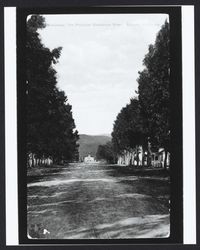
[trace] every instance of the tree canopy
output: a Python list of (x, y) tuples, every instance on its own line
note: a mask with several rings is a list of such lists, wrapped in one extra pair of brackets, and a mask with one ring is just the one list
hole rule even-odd
[(137, 146), (142, 145), (146, 146), (146, 131), (144, 127), (143, 118), (141, 115), (139, 101), (135, 98), (136, 99), (131, 99), (129, 104), (126, 105), (120, 112), (117, 117), (113, 127), (112, 138), (113, 145), (116, 152), (116, 153), (120, 153), (124, 151), (125, 150), (133, 149)]
[(112, 142), (107, 142), (107, 143), (103, 145), (99, 145), (99, 146), (97, 150), (96, 156), (97, 160), (105, 160), (109, 163), (115, 163), (116, 159), (116, 156), (113, 149), (113, 145)]
[(26, 56), (26, 86), (27, 108), (27, 154), (33, 153), (37, 158), (46, 157), (51, 157), (54, 161), (71, 160), (78, 158), (78, 147), (77, 143), (78, 137), (78, 133), (75, 129), (75, 123), (72, 114), (72, 107), (68, 102), (67, 95), (57, 87), (57, 79), (56, 72), (53, 65), (57, 63), (63, 49), (60, 47), (51, 50), (42, 43), (38, 30), (46, 27), (46, 25), (44, 17), (39, 15), (32, 15), (27, 22)]
[(165, 152), (169, 152), (170, 132), (170, 124), (169, 120), (170, 114), (170, 94), (169, 90), (170, 74), (170, 61), (169, 44), (170, 40), (169, 33), (169, 23), (166, 21), (157, 35), (154, 45), (150, 45), (147, 53), (144, 58), (143, 63), (144, 67), (143, 71), (139, 72), (138, 83), (138, 98), (131, 99), (130, 103), (121, 109), (114, 123), (112, 137), (113, 148), (117, 154), (122, 154), (126, 150), (133, 149), (140, 145), (145, 149), (147, 149), (150, 142), (150, 144), (152, 149), (158, 150), (161, 147), (165, 149)]
[(169, 23), (166, 21), (157, 35), (156, 40), (154, 45), (150, 45), (148, 53), (145, 57), (143, 62), (145, 69), (141, 72), (139, 72), (138, 84), (138, 88), (139, 100), (141, 107), (141, 111), (143, 115), (147, 122), (148, 135), (151, 143), (155, 148), (161, 147), (166, 148), (164, 149), (169, 150), (170, 131), (170, 125), (169, 121), (170, 113), (170, 106), (169, 108), (170, 98), (169, 86), (170, 78), (170, 65), (169, 42), (170, 41), (169, 34)]

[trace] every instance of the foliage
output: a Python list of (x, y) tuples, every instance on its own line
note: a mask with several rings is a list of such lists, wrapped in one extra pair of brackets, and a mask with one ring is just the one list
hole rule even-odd
[(109, 163), (115, 163), (116, 156), (115, 156), (113, 148), (112, 142), (107, 142), (107, 143), (103, 145), (99, 145), (98, 149), (97, 150), (96, 157), (98, 160), (102, 160), (102, 159), (107, 161)]
[[(138, 99), (131, 99), (130, 103), (120, 111), (113, 126), (112, 139), (114, 150), (117, 154), (122, 154), (124, 150), (130, 150), (136, 148), (140, 145), (147, 150), (150, 142), (152, 148), (156, 150), (161, 147), (163, 147), (167, 153), (169, 151), (170, 133), (170, 122), (169, 124), (170, 110), (169, 105), (170, 101), (169, 86), (170, 74), (169, 70), (170, 66), (169, 47), (169, 23), (166, 21), (157, 35), (155, 44), (149, 46), (149, 50), (143, 61), (144, 66), (145, 66), (143, 71), (139, 72), (138, 83)], [(165, 165), (166, 163), (166, 156), (165, 158)]]
[(138, 100), (136, 99), (131, 99), (129, 104), (128, 104), (120, 111), (114, 124), (112, 135), (112, 140), (114, 147), (115, 152), (118, 153), (122, 153), (125, 149), (128, 150), (137, 146), (141, 145), (146, 146), (147, 142), (146, 141), (146, 137), (145, 130), (143, 122), (143, 117), (141, 116), (140, 109), (140, 105)]
[(143, 61), (145, 68), (142, 72), (139, 72), (138, 85), (139, 100), (141, 107), (141, 111), (147, 122), (147, 127), (148, 131), (149, 139), (153, 147), (157, 148), (159, 147), (163, 147), (167, 150), (169, 150), (170, 131), (169, 118), (170, 114), (169, 101), (170, 103), (169, 84), (170, 77), (169, 70), (170, 65), (169, 48), (169, 23), (166, 21), (159, 32), (156, 38), (155, 44), (149, 46), (149, 52), (145, 57)]
[(39, 35), (38, 30), (46, 27), (44, 16), (36, 15), (32, 15), (27, 22), (26, 62), (26, 75), (27, 117), (27, 154), (33, 153), (38, 158), (49, 157), (58, 162), (62, 160), (72, 160), (78, 157), (77, 143), (78, 137), (78, 133), (75, 129), (75, 124), (72, 115), (72, 106), (67, 102), (67, 98), (64, 92), (58, 89), (57, 84), (56, 72), (52, 65), (57, 63), (60, 56), (62, 48), (60, 47), (51, 50), (43, 45)]

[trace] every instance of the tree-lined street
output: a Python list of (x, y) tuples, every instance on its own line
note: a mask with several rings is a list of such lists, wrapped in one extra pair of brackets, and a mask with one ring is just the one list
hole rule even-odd
[[(133, 71), (135, 54), (122, 49), (118, 63), (110, 64), (108, 69), (104, 69), (104, 59), (96, 52), (103, 44), (101, 39), (94, 40), (95, 47), (90, 47), (82, 51), (82, 57), (86, 59), (83, 64), (79, 65), (80, 47), (67, 41), (63, 48), (56, 43), (56, 47), (46, 46), (41, 35), (41, 31), (50, 28), (46, 22), (46, 16), (32, 15), (27, 19), (26, 62), (26, 85), (27, 115), (26, 124), (27, 129), (26, 140), (28, 176), (27, 210), (28, 220), (28, 238), (74, 239), (156, 238), (168, 237), (170, 232), (169, 192), (170, 144), (169, 75), (170, 71), (169, 58), (169, 25), (167, 18), (155, 38), (155, 42), (149, 46), (148, 53), (144, 55), (143, 64), (143, 70), (138, 72), (138, 79)], [(130, 76), (139, 84), (137, 89), (130, 89), (130, 94), (119, 109), (115, 111), (115, 105), (127, 83)], [(117, 79), (126, 79), (119, 95), (108, 97), (113, 100), (109, 113), (105, 113), (109, 104), (105, 106), (108, 83), (113, 85), (113, 89), (118, 88)], [(100, 62), (93, 71), (101, 75), (93, 77), (92, 68), (84, 69), (84, 74), (80, 75), (79, 66), (96, 61)], [(60, 76), (65, 71), (72, 74), (72, 80), (70, 84), (70, 77), (64, 77), (63, 86), (74, 86), (71, 91), (61, 90), (58, 83), (62, 82)], [(106, 53), (108, 61), (119, 54), (108, 40)], [(130, 52), (138, 41), (131, 35), (135, 33), (127, 28), (128, 35), (127, 39), (131, 41)], [(68, 65), (64, 60), (62, 67), (58, 62), (61, 56), (65, 58), (70, 58), (71, 51), (74, 53)], [(87, 93), (91, 90), (98, 94), (96, 98), (87, 99)], [(112, 123), (108, 126), (109, 116), (114, 114)], [(101, 83), (106, 84), (102, 92), (99, 96)], [(73, 93), (79, 93), (71, 104)], [(103, 33), (93, 28), (98, 36)], [(111, 29), (108, 37), (112, 37), (114, 31)], [(95, 99), (95, 105), (91, 102), (84, 101)], [(119, 71), (122, 77), (114, 77)], [(93, 130), (93, 136), (85, 133)], [(163, 169), (152, 169), (162, 165)], [(82, 126), (86, 131), (79, 133)], [(95, 53), (89, 57), (92, 48)], [(67, 22), (67, 15), (62, 21)], [(82, 81), (87, 75), (87, 82)], [(64, 68), (59, 72), (59, 66)], [(76, 35), (73, 41), (77, 41)], [(131, 66), (131, 70), (126, 69)]]

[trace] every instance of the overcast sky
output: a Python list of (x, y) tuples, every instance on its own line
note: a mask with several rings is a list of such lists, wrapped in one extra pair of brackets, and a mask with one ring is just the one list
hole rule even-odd
[(89, 15), (83, 14), (81, 15), (45, 15), (47, 27), (40, 31), (43, 43), (51, 49), (59, 46), (63, 47), (62, 53), (58, 63), (55, 67), (57, 71), (58, 83), (58, 87), (65, 91), (69, 102), (72, 106), (73, 115), (79, 134), (107, 134), (112, 132), (113, 124), (119, 111), (129, 102), (130, 98), (136, 96), (138, 71), (143, 69), (142, 63), (144, 56), (148, 51), (149, 44), (154, 43), (157, 33), (168, 17), (164, 14), (91, 14)]

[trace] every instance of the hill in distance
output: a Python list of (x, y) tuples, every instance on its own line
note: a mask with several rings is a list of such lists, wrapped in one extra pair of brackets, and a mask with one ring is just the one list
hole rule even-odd
[(102, 135), (92, 135), (80, 134), (79, 137), (79, 142), (78, 140), (79, 146), (79, 158), (82, 159), (90, 154), (91, 156), (95, 157), (96, 155), (97, 150), (99, 145), (101, 145), (105, 144), (110, 141), (111, 141), (111, 136), (106, 134)]

